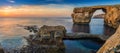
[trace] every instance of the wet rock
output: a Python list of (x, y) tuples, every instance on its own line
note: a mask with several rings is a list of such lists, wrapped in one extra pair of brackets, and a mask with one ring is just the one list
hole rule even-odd
[(119, 9), (120, 5), (115, 6), (117, 5), (112, 5), (110, 6), (98, 6), (84, 7), (78, 8), (74, 8), (72, 15), (73, 22), (76, 24), (88, 24), (91, 20), (91, 18), (93, 14), (96, 10), (101, 9), (106, 13), (105, 16), (104, 20), (106, 25), (111, 26), (109, 27), (117, 28), (120, 23), (120, 17), (119, 19), (120, 16), (119, 11), (120, 13)]
[(0, 43), (0, 53), (4, 53), (4, 51)]
[(119, 52), (120, 48), (119, 46), (120, 44), (120, 25), (119, 27), (114, 35), (111, 36), (105, 43), (99, 50), (97, 53), (114, 53), (118, 52), (119, 53), (120, 51)]
[(39, 28), (35, 25), (31, 26), (24, 26), (24, 29), (29, 30), (29, 32), (34, 32), (34, 33), (38, 32), (38, 30)]
[(24, 47), (18, 51), (17, 49), (15, 52), (22, 53), (65, 53), (65, 51), (64, 50), (66, 49), (61, 49), (61, 48), (55, 46), (51, 46), (39, 45), (33, 45), (25, 47)]
[(83, 33), (67, 33), (65, 37), (63, 39), (75, 40), (78, 39), (95, 39), (99, 41), (103, 41), (103, 42), (107, 40), (109, 37), (110, 36), (101, 35), (95, 34)]
[(30, 35), (28, 36), (30, 37), (25, 37), (26, 41), (27, 39), (28, 44), (29, 45), (20, 49), (20, 52), (25, 53), (64, 53), (65, 47), (62, 39), (66, 33), (66, 30), (64, 26), (49, 26), (43, 25), (45, 26), (42, 26), (36, 34)]
[(62, 38), (66, 35), (66, 30), (64, 26), (47, 26), (45, 25), (41, 27), (38, 32), (32, 35), (29, 35), (29, 37), (25, 37), (26, 39), (32, 42), (35, 42), (31, 40), (37, 40), (39, 42), (49, 44), (54, 44), (52, 43), (56, 42), (54, 43), (59, 42), (57, 43), (62, 42)]

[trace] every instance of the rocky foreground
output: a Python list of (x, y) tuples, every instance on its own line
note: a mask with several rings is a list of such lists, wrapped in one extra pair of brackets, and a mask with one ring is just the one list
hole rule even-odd
[(106, 25), (111, 26), (109, 27), (117, 28), (119, 26), (120, 22), (120, 5), (109, 5), (105, 6), (98, 6), (84, 7), (74, 8), (72, 15), (73, 22), (76, 24), (86, 24), (90, 23), (91, 19), (91, 17), (92, 17), (94, 12), (99, 9), (102, 9), (105, 13), (104, 21)]
[[(65, 53), (65, 47), (63, 41), (64, 40), (71, 40), (86, 39), (93, 39), (97, 41), (98, 42), (102, 41), (103, 42), (107, 41), (106, 42), (104, 46), (103, 44), (103, 47), (97, 52), (99, 53), (116, 52), (120, 52), (119, 50), (120, 48), (119, 49), (120, 41), (119, 37), (120, 31), (120, 26), (117, 31), (113, 36), (109, 38), (109, 36), (101, 35), (92, 34), (84, 33), (66, 33), (66, 30), (64, 26), (49, 26), (45, 25), (40, 28), (38, 30), (36, 26), (25, 26), (25, 29), (31, 31), (29, 32), (33, 32), (36, 34), (30, 35), (28, 36), (30, 37), (23, 37), (27, 40), (28, 44), (29, 45), (26, 45), (21, 48), (15, 50), (11, 52), (5, 52), (8, 53)], [(3, 51), (2, 47), (0, 47), (0, 53), (4, 53), (4, 49)]]
[(97, 41), (102, 41), (102, 42), (106, 41), (106, 42), (100, 49), (97, 53), (109, 53), (113, 52), (114, 53), (118, 52), (118, 53), (120, 52), (119, 48), (120, 50), (120, 41), (119, 37), (120, 33), (120, 26), (117, 30), (116, 33), (109, 38), (108, 36), (103, 35), (99, 35), (84, 33), (66, 33), (66, 30), (64, 26), (47, 26), (45, 25), (41, 27), (34, 35), (30, 35), (29, 37), (25, 37), (28, 41), (29, 45), (20, 49), (19, 52), (26, 53), (26, 52), (29, 53), (27, 52), (32, 53), (34, 52), (39, 53), (65, 53), (65, 47), (63, 41), (64, 40), (68, 39), (66, 40), (84, 39), (86, 38), (89, 39), (87, 38), (91, 39), (95, 39)]
[[(5, 53), (65, 53), (65, 47), (63, 41), (64, 40), (71, 40), (86, 39), (93, 39), (97, 41), (105, 42), (107, 40), (108, 36), (100, 35), (91, 34), (85, 33), (66, 33), (66, 30), (64, 26), (51, 26), (43, 25), (45, 26), (40, 27), (42, 28), (36, 29), (38, 27), (34, 26), (23, 26), (25, 27), (24, 29), (31, 31), (29, 32), (34, 32), (34, 33), (33, 35), (29, 35), (29, 37), (23, 37), (27, 40), (28, 44), (29, 45), (26, 45), (21, 48), (17, 49), (13, 51), (7, 52)], [(2, 46), (0, 52), (4, 51), (2, 48)]]
[(100, 49), (97, 53), (120, 53), (120, 25), (119, 27), (114, 35), (111, 36)]

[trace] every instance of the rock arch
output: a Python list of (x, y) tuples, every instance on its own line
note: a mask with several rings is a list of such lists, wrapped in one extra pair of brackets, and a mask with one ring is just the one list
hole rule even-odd
[(78, 8), (74, 8), (72, 15), (73, 22), (76, 24), (86, 24), (90, 23), (91, 19), (91, 18), (93, 14), (96, 10), (101, 9), (105, 12), (105, 16), (104, 20), (105, 24), (111, 27), (116, 28), (119, 26), (120, 22), (120, 18), (119, 7), (117, 6), (93, 6), (91, 7), (84, 7)]
[[(95, 14), (96, 11), (97, 13), (97, 10), (102, 11), (101, 15), (102, 14), (106, 14), (106, 12), (107, 14), (106, 9), (102, 8), (93, 8), (91, 13), (92, 13), (91, 17), (92, 16), (91, 18), (93, 18)], [(99, 16), (99, 13), (98, 14)], [(103, 18), (104, 18), (104, 17), (103, 16)]]

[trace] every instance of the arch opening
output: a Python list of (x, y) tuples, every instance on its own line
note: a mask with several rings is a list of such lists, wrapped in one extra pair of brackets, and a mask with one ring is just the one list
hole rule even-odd
[(92, 18), (104, 18), (106, 13), (106, 9), (96, 9), (93, 13)]
[[(93, 33), (98, 34), (105, 34), (103, 33), (104, 29), (104, 20), (106, 12), (106, 10), (101, 8), (99, 9), (94, 9), (93, 16), (92, 14), (90, 25), (90, 33), (92, 33), (95, 34)], [(98, 29), (99, 29), (99, 30), (98, 31)]]

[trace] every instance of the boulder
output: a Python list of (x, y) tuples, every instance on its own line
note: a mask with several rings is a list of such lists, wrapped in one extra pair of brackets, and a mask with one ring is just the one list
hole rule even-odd
[(62, 38), (63, 40), (63, 38), (66, 34), (66, 30), (64, 26), (59, 26), (61, 25), (57, 26), (49, 26), (45, 25), (41, 27), (36, 34), (30, 35), (29, 37), (25, 37), (25, 39), (26, 39), (28, 43), (28, 47), (24, 47), (20, 49), (20, 53), (27, 53), (25, 52), (30, 53), (64, 53), (65, 48)]
[(39, 30), (38, 34), (42, 37), (48, 37), (55, 38), (60, 37), (64, 37), (65, 33), (66, 35), (66, 30), (64, 26), (49, 26), (46, 25), (42, 26)]
[(111, 36), (105, 43), (98, 51), (97, 53), (116, 53), (116, 52), (120, 53), (120, 25), (114, 35)]

